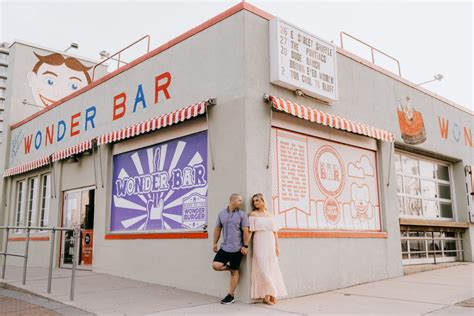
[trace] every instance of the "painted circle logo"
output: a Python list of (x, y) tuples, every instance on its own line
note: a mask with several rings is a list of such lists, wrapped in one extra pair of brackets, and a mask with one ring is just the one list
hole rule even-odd
[(336, 200), (332, 198), (327, 198), (324, 204), (324, 215), (325, 217), (327, 222), (334, 225), (338, 223), (340, 217), (340, 213), (339, 206), (337, 200)]
[(314, 172), (317, 185), (324, 194), (331, 197), (336, 197), (341, 194), (345, 183), (345, 171), (342, 159), (336, 150), (332, 146), (325, 145), (317, 151), (314, 162)]

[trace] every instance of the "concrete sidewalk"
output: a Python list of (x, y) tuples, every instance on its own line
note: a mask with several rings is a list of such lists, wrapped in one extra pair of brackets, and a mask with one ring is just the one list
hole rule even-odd
[(461, 302), (474, 298), (474, 264), (464, 264), (361, 285), (319, 294), (279, 301), (277, 305), (271, 306), (260, 304), (247, 304), (238, 302), (229, 306), (219, 305), (219, 298), (167, 287), (94, 272), (78, 271), (76, 280), (75, 301), (69, 301), (70, 278), (71, 270), (55, 270), (51, 295), (46, 294), (47, 270), (42, 268), (29, 268), (26, 287), (21, 284), (21, 267), (8, 267), (6, 280), (0, 280), (0, 285), (10, 289), (21, 290), (99, 315), (158, 315), (215, 314), (268, 315), (289, 315), (332, 314), (347, 315), (351, 314), (368, 315), (392, 314), (403, 315), (420, 315), (424, 314), (443, 315), (474, 315), (474, 301)]

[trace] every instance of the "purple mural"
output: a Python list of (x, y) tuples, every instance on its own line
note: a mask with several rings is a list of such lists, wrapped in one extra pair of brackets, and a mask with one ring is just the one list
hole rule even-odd
[(207, 224), (207, 131), (198, 133), (148, 147), (113, 156), (113, 181), (111, 219), (111, 231), (155, 231), (179, 229), (200, 229)]

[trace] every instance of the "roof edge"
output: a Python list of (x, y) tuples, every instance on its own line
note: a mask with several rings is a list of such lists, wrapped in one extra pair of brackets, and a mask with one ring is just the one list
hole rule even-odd
[[(151, 58), (214, 25), (239, 12), (245, 10), (267, 20), (270, 20), (275, 17), (269, 13), (254, 6), (246, 2), (242, 1), (210, 19), (182, 34), (129, 63), (126, 65), (108, 74), (78, 91), (65, 97), (49, 107), (45, 108), (22, 120), (10, 126), (11, 131), (23, 125), (37, 117), (47, 112), (73, 98), (103, 83), (125, 71)], [(473, 116), (474, 112), (469, 109), (464, 107), (425, 89), (420, 87), (413, 83), (369, 62), (362, 58), (342, 49), (343, 48), (337, 47), (337, 52), (343, 55), (361, 63), (368, 67), (373, 69), (392, 78), (437, 99), (455, 108)]]

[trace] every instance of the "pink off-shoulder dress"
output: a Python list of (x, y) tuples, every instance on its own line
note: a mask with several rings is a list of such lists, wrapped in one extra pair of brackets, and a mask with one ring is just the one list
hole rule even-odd
[(275, 238), (273, 232), (279, 231), (273, 216), (251, 216), (249, 219), (250, 225), (250, 229), (253, 233), (253, 254), (252, 258), (251, 289), (251, 297), (254, 299), (263, 298), (267, 295), (278, 297), (287, 296), (287, 291), (281, 273), (275, 250)]

